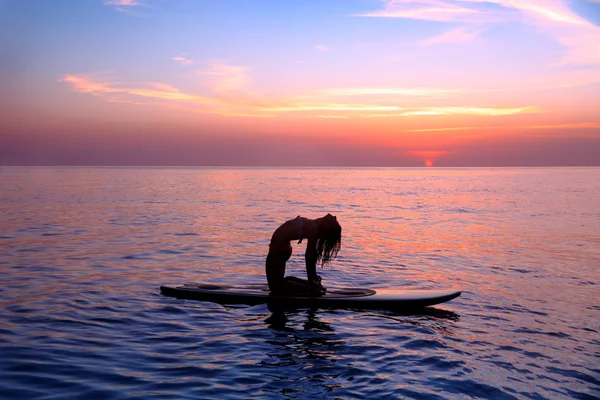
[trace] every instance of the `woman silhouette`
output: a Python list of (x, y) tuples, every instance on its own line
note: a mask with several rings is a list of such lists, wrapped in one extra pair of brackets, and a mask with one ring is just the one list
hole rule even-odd
[[(299, 216), (286, 222), (276, 229), (272, 236), (266, 261), (266, 274), (269, 288), (273, 294), (284, 295), (304, 294), (323, 295), (327, 290), (321, 285), (321, 279), (316, 272), (316, 266), (319, 262), (323, 267), (336, 257), (341, 245), (341, 233), (342, 229), (335, 216), (328, 214), (326, 216), (312, 220)], [(300, 244), (305, 237), (308, 241), (305, 254), (306, 268), (308, 280), (285, 275), (286, 263), (292, 253), (291, 240), (297, 240)]]

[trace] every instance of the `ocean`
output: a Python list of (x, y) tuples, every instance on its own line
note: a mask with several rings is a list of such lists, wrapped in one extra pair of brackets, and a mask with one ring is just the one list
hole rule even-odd
[[(591, 399), (600, 397), (600, 168), (231, 168), (1, 167), (0, 178), (0, 399), (259, 398), (286, 399), (347, 398), (450, 399)], [(330, 267), (318, 270), (324, 285), (378, 288), (460, 288), (462, 296), (447, 303), (412, 313), (334, 309), (270, 310), (266, 305), (236, 306), (171, 298), (159, 294), (163, 283), (198, 282), (238, 284), (265, 282), (264, 263), (271, 234), (280, 224), (299, 215), (314, 219), (328, 213), (336, 215), (343, 228), (342, 249)], [(295, 244), (287, 274), (304, 277), (304, 244)]]

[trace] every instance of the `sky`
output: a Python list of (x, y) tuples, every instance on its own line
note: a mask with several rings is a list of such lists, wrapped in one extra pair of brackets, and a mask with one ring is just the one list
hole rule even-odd
[(419, 167), (600, 165), (600, 0), (285, 0), (0, 0), (0, 165), (297, 166), (384, 166)]

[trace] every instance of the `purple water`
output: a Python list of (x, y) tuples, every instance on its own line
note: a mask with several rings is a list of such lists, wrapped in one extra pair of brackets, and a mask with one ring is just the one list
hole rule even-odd
[[(600, 168), (386, 169), (349, 169), (1, 168), (0, 173), (0, 392), (2, 398), (382, 398), (443, 398), (592, 399), (600, 395)], [(264, 283), (264, 260), (273, 229), (299, 214), (313, 219), (329, 212), (336, 215), (343, 227), (342, 251), (329, 269), (319, 270), (325, 286), (439, 288), (458, 287), (464, 294), (453, 301), (410, 315), (381, 311), (299, 309), (272, 313), (267, 306), (233, 306), (164, 297), (157, 290), (163, 282)], [(303, 245), (296, 245), (287, 272), (304, 277)]]

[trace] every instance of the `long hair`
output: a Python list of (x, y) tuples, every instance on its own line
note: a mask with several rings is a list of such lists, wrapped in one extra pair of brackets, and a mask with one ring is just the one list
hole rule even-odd
[(319, 235), (317, 243), (317, 265), (320, 261), (322, 267), (329, 264), (332, 260), (336, 258), (338, 252), (341, 246), (341, 235), (342, 229), (336, 218), (329, 214), (325, 217), (324, 217), (319, 225)]

